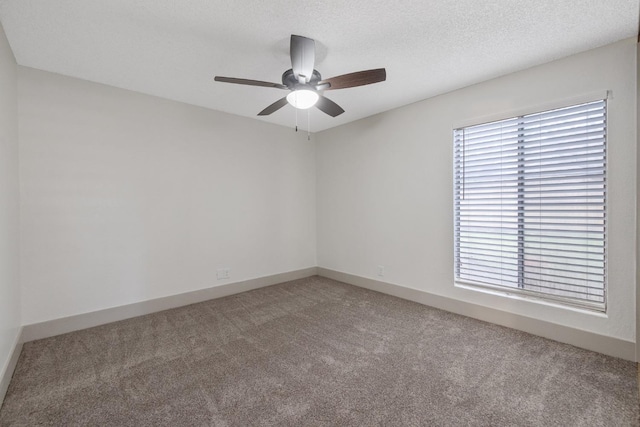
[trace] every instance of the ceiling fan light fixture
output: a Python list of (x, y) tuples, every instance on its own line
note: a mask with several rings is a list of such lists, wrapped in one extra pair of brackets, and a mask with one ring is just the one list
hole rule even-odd
[(289, 103), (294, 107), (298, 109), (306, 109), (310, 108), (315, 105), (319, 98), (319, 95), (315, 91), (308, 89), (299, 89), (293, 91), (288, 94), (286, 98)]
[(326, 79), (322, 79), (321, 75), (315, 68), (315, 40), (305, 37), (291, 34), (290, 47), (291, 69), (286, 70), (282, 75), (282, 84), (263, 81), (229, 77), (215, 76), (215, 81), (228, 83), (275, 88), (290, 91), (288, 95), (279, 99), (259, 112), (257, 116), (267, 116), (290, 104), (296, 109), (308, 109), (315, 105), (322, 112), (332, 117), (336, 117), (345, 112), (343, 108), (320, 93), (329, 90), (342, 89), (378, 83), (386, 80), (386, 70), (382, 68), (360, 71), (341, 75)]

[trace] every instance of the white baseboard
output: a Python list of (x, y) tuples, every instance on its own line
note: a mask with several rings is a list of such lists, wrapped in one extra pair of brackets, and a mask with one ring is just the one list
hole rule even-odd
[(608, 355), (631, 361), (636, 361), (636, 344), (633, 342), (581, 330), (541, 320), (507, 312), (433, 294), (423, 291), (320, 267), (318, 267), (318, 275), (419, 303), (429, 306), (511, 328)]
[(3, 402), (14, 372), (22, 349), (23, 342), (22, 337), (23, 327), (20, 327), (13, 344), (11, 353), (0, 374), (0, 408)]
[(22, 343), (88, 328), (117, 321), (139, 316), (231, 295), (284, 282), (312, 276), (317, 274), (317, 267), (309, 268), (241, 281), (190, 292), (149, 300), (117, 307), (81, 314), (23, 326)]

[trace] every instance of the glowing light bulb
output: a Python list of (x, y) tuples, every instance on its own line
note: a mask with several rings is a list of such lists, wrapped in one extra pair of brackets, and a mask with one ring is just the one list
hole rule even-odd
[(318, 94), (315, 91), (307, 89), (299, 89), (289, 93), (286, 98), (289, 103), (296, 108), (301, 109), (307, 109), (311, 107), (316, 103), (319, 98)]

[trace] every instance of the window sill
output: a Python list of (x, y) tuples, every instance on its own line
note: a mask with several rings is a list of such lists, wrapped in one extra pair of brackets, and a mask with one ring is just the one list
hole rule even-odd
[(458, 281), (454, 281), (454, 286), (458, 288), (511, 299), (542, 305), (594, 316), (602, 318), (609, 318), (605, 310), (597, 307), (591, 308), (582, 307), (568, 303), (564, 303), (550, 300), (515, 291), (511, 291), (504, 289)]

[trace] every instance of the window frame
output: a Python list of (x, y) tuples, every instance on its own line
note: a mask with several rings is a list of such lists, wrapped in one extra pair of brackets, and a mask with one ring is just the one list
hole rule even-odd
[[(469, 121), (463, 125), (454, 126), (452, 131), (453, 141), (453, 186), (454, 266), (454, 285), (473, 290), (483, 290), (505, 296), (519, 296), (539, 302), (557, 304), (565, 308), (574, 308), (585, 309), (593, 312), (606, 314), (607, 310), (608, 290), (608, 241), (609, 201), (607, 185), (609, 164), (607, 159), (609, 143), (608, 132), (609, 111), (608, 98), (608, 90), (604, 96), (600, 94), (583, 97), (534, 109), (533, 108), (487, 118)], [(460, 211), (457, 205), (459, 189), (456, 188), (459, 176), (456, 153), (456, 132), (464, 129), (511, 120), (517, 120), (519, 124), (528, 117), (540, 114), (548, 113), (566, 108), (576, 107), (595, 102), (602, 102), (603, 118), (604, 116), (602, 151), (603, 149), (602, 208), (603, 215), (602, 248), (603, 252), (602, 259), (602, 302), (595, 302), (524, 289), (521, 273), (526, 267), (522, 257), (524, 245), (524, 238), (518, 237), (518, 253), (517, 262), (518, 280), (517, 287), (478, 282), (461, 278), (459, 273), (460, 259)], [(517, 139), (518, 151), (523, 143), (520, 134)], [(525, 230), (518, 219), (518, 234)], [(518, 180), (528, 172), (518, 170)], [(518, 195), (518, 207), (523, 197)], [(521, 213), (520, 206), (516, 212)], [(462, 174), (464, 180), (464, 170)]]

